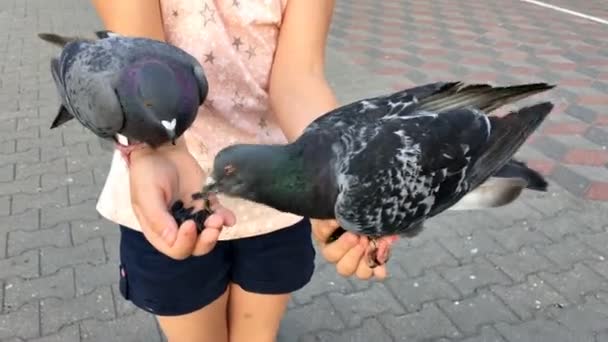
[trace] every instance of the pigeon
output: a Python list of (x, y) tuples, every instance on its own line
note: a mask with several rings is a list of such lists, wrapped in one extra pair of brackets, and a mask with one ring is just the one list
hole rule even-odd
[(548, 183), (540, 174), (513, 157), (524, 142), (541, 124), (553, 108), (552, 102), (542, 102), (512, 111), (503, 116), (489, 116), (491, 112), (502, 106), (555, 87), (545, 83), (533, 83), (501, 87), (484, 84), (467, 85), (461, 82), (436, 82), (382, 96), (356, 101), (326, 113), (309, 124), (298, 139), (288, 144), (235, 144), (222, 149), (215, 157), (212, 169), (199, 196), (203, 198), (211, 193), (220, 193), (258, 203), (286, 212), (313, 219), (336, 219), (341, 228), (337, 232), (350, 231), (370, 238), (370, 246), (366, 252), (368, 266), (375, 267), (387, 262), (390, 242), (399, 237), (413, 237), (422, 232), (425, 221), (449, 209), (458, 210), (491, 208), (507, 204), (515, 199), (523, 189), (546, 191)]
[(178, 47), (152, 39), (123, 36), (107, 30), (95, 32), (97, 39), (61, 36), (53, 33), (42, 33), (38, 35), (41, 39), (62, 48), (61, 54), (51, 59), (51, 72), (61, 100), (61, 105), (51, 125), (51, 130), (75, 118), (85, 127), (104, 140), (113, 141), (128, 162), (129, 152), (146, 144), (154, 149), (169, 142), (173, 143), (191, 126), (208, 93), (208, 83), (201, 64), (192, 56)]

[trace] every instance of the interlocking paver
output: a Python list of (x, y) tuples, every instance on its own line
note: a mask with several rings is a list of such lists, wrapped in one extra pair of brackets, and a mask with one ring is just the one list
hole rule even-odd
[(40, 299), (51, 297), (63, 299), (68, 299), (74, 297), (75, 293), (74, 286), (74, 271), (70, 268), (66, 268), (60, 270), (54, 274), (38, 278), (23, 279), (19, 277), (10, 278), (5, 281), (4, 290), (5, 296), (4, 305), (6, 310), (13, 310), (27, 303), (36, 303)]
[(492, 287), (492, 291), (522, 319), (525, 320), (531, 319), (540, 311), (556, 306), (568, 306), (568, 301), (560, 293), (550, 287), (548, 283), (533, 274), (525, 282), (511, 286), (497, 285)]
[(34, 249), (45, 246), (66, 247), (71, 245), (69, 228), (69, 224), (60, 224), (55, 227), (33, 231), (23, 230), (19, 230), (8, 232), (8, 255), (11, 256), (19, 254), (26, 250)]
[[(520, 151), (520, 156), (550, 179), (549, 193), (526, 192), (512, 205), (483, 212), (447, 212), (428, 222), (426, 230), (415, 239), (397, 241), (389, 263), (390, 278), (383, 283), (342, 279), (318, 255), (317, 270), (311, 284), (296, 293), (281, 327), (279, 341), (503, 341), (602, 341), (606, 339), (608, 255), (604, 255), (608, 228), (608, 186), (606, 162), (608, 139), (608, 72), (608, 46), (603, 38), (608, 32), (606, 26), (523, 2), (515, 2), (506, 7), (501, 1), (404, 1), (338, 0), (328, 44), (327, 76), (339, 100), (344, 103), (421, 83), (442, 80), (486, 81), (501, 83), (550, 81), (559, 87), (543, 96), (557, 103), (551, 117)], [(123, 299), (117, 289), (119, 232), (115, 224), (103, 220), (95, 210), (95, 202), (108, 171), (112, 153), (75, 121), (55, 130), (48, 129), (60, 103), (48, 68), (49, 58), (59, 51), (36, 38), (37, 31), (86, 34), (102, 27), (90, 3), (73, 0), (0, 1), (0, 69), (0, 286), (0, 303), (0, 340), (9, 342), (94, 341), (156, 341), (162, 339), (153, 318)], [(600, 0), (548, 0), (555, 4), (607, 19)]]
[(547, 282), (561, 294), (573, 302), (579, 302), (584, 295), (595, 292), (599, 289), (605, 289), (608, 285), (608, 281), (594, 272), (583, 263), (578, 263), (570, 270), (560, 273), (555, 273), (541, 272), (538, 276)]
[(11, 312), (0, 314), (0, 339), (15, 337), (23, 338), (25, 339), (39, 336), (39, 308), (37, 303), (31, 303), (23, 306)]
[(40, 249), (41, 267), (41, 272), (43, 275), (53, 273), (59, 269), (67, 266), (71, 266), (85, 263), (89, 263), (95, 265), (105, 262), (105, 254), (102, 239), (96, 238), (76, 246), (64, 248), (52, 247), (45, 247)]
[(390, 315), (380, 316), (381, 321), (398, 341), (419, 340), (425, 340), (436, 339), (442, 337), (457, 338), (463, 336), (457, 328), (443, 312), (434, 304), (428, 304), (423, 306), (420, 311), (401, 316), (392, 316)]
[(101, 287), (94, 291), (86, 295), (66, 300), (60, 300), (56, 298), (49, 298), (45, 299), (40, 302), (42, 325), (42, 334), (44, 335), (57, 332), (60, 327), (85, 319), (95, 318), (97, 319), (108, 320), (115, 317), (115, 313), (112, 301), (112, 293), (110, 287), (105, 287)]
[(516, 322), (519, 320), (512, 311), (505, 305), (501, 301), (496, 295), (487, 290), (483, 290), (476, 293), (474, 296), (466, 298), (460, 301), (439, 301), (440, 306), (459, 330), (468, 335), (474, 334), (482, 325), (499, 322)]
[(60, 329), (58, 333), (51, 334), (38, 338), (30, 340), (30, 342), (81, 342), (79, 328), (77, 324), (72, 324), (74, 325), (69, 325), (64, 327)]

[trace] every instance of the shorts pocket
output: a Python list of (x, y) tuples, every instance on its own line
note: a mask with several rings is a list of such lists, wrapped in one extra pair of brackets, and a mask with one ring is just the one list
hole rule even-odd
[(119, 290), (121, 294), (126, 300), (130, 300), (129, 292), (128, 279), (125, 267), (121, 264), (120, 266), (119, 264)]

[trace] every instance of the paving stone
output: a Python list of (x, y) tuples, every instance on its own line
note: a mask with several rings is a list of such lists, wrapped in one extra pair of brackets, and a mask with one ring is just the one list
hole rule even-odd
[(575, 265), (571, 270), (556, 274), (545, 272), (539, 273), (539, 277), (547, 282), (561, 294), (563, 295), (571, 301), (575, 303), (579, 302), (584, 295), (601, 289), (605, 289), (608, 284), (607, 280), (599, 276), (588, 267), (580, 263)]
[(481, 333), (477, 336), (471, 337), (463, 340), (460, 342), (505, 342), (506, 340), (493, 328), (489, 326), (484, 326), (480, 329)]
[(45, 192), (41, 192), (34, 194), (16, 194), (12, 196), (12, 213), (20, 213), (28, 209), (57, 208), (68, 206), (67, 192), (67, 188), (57, 188), (57, 189)]
[[(141, 341), (161, 341), (161, 337), (155, 321), (154, 316), (139, 309), (134, 315), (123, 317), (119, 320), (106, 321), (92, 320), (85, 320), (80, 324), (82, 331), (82, 341), (102, 341), (106, 342)], [(109, 330), (113, 333), (108, 334)]]
[(42, 329), (42, 334), (48, 334), (57, 332), (60, 327), (88, 318), (92, 318), (104, 320), (108, 320), (115, 317), (112, 301), (112, 295), (109, 287), (100, 287), (95, 291), (85, 296), (78, 297), (67, 300), (61, 300), (54, 298), (45, 299), (40, 302)]
[[(578, 235), (578, 238), (599, 253), (603, 252), (608, 244), (608, 232), (604, 232), (596, 234), (584, 234)], [(605, 257), (608, 258), (608, 256)]]
[(11, 197), (9, 196), (2, 196), (4, 197), (0, 197), (0, 217), (9, 215), (11, 212)]
[(526, 275), (543, 270), (551, 269), (555, 266), (550, 260), (540, 254), (532, 248), (524, 247), (520, 251), (513, 253), (502, 255), (488, 255), (487, 258), (496, 266), (510, 277), (517, 282), (523, 281)]
[(492, 291), (506, 304), (523, 320), (530, 320), (539, 312), (551, 307), (558, 306), (567, 306), (569, 301), (548, 285), (545, 281), (535, 276), (529, 276), (526, 282), (511, 286), (496, 285), (492, 287)]
[(40, 182), (43, 189), (53, 189), (59, 187), (63, 187), (71, 185), (94, 185), (92, 173), (90, 170), (84, 170), (76, 173), (68, 174), (54, 174), (48, 173), (42, 174)]
[(458, 263), (456, 259), (440, 245), (434, 241), (429, 241), (422, 246), (416, 248), (400, 249), (395, 248), (392, 252), (391, 260), (396, 260), (406, 273), (411, 277), (417, 277), (422, 274), (423, 270), (440, 265), (447, 266), (456, 266)]
[(77, 185), (68, 186), (68, 196), (70, 205), (75, 204), (81, 203), (87, 201), (97, 201), (101, 190), (98, 185), (87, 185), (83, 186)]
[(75, 280), (77, 295), (82, 295), (90, 292), (100, 286), (110, 286), (118, 281), (119, 272), (118, 263), (113, 262), (109, 262), (104, 264), (98, 265), (81, 264), (74, 267), (75, 271)]
[(53, 226), (63, 222), (68, 222), (72, 220), (94, 220), (99, 219), (99, 215), (96, 210), (94, 201), (89, 201), (81, 204), (73, 205), (69, 207), (61, 208), (43, 208), (41, 214), (41, 222), (43, 226), (42, 228)]
[(510, 325), (502, 323), (496, 324), (497, 329), (509, 342), (524, 341), (535, 341), (570, 342), (574, 341), (581, 342), (589, 342), (593, 341), (592, 337), (587, 335), (578, 335), (561, 325), (551, 320), (540, 319), (536, 320), (530, 321), (517, 325)]
[(385, 281), (386, 285), (405, 307), (410, 312), (421, 309), (421, 304), (439, 299), (455, 299), (459, 297), (458, 291), (448, 282), (433, 271), (429, 271), (423, 276), (416, 278), (409, 278), (403, 275), (392, 276)]
[(485, 254), (489, 252), (500, 254), (507, 252), (499, 245), (484, 231), (478, 230), (467, 236), (462, 238), (451, 238), (449, 237), (438, 240), (451, 254), (455, 256), (463, 263), (470, 263), (474, 257), (479, 254)]
[(293, 297), (296, 302), (300, 304), (310, 303), (315, 297), (319, 295), (333, 292), (348, 293), (352, 291), (353, 287), (345, 277), (336, 277), (336, 268), (328, 264), (323, 264), (316, 267), (315, 272), (313, 275), (313, 280), (306, 286), (293, 294)]
[(25, 230), (29, 231), (39, 229), (39, 209), (31, 209), (19, 214), (15, 214), (8, 216), (0, 216), (0, 227), (7, 231)]
[(552, 318), (579, 336), (591, 335), (591, 332), (599, 332), (606, 329), (606, 322), (608, 319), (608, 304), (602, 302), (589, 296), (585, 304), (578, 305), (560, 310), (556, 310)]
[(66, 158), (75, 155), (88, 155), (87, 143), (80, 143), (78, 144), (68, 145), (60, 147), (41, 147), (41, 161), (50, 163), (57, 162), (57, 163), (62, 162), (64, 165), (64, 167), (67, 171)]
[(129, 316), (134, 314), (137, 311), (142, 309), (137, 308), (133, 303), (124, 299), (120, 293), (117, 281), (112, 285), (112, 290), (115, 308), (117, 313), (117, 317)]
[(39, 313), (37, 304), (29, 304), (21, 307), (16, 310), (9, 313), (0, 314), (0, 339), (15, 337), (23, 338), (25, 339), (35, 337), (39, 335), (38, 323)]
[(31, 342), (81, 342), (79, 328), (77, 324), (73, 324), (64, 327), (60, 329), (58, 333), (48, 335), (28, 341)]
[(510, 284), (512, 280), (495, 266), (491, 264), (486, 260), (482, 258), (476, 258), (472, 263), (454, 268), (446, 269), (441, 272), (442, 276), (459, 290), (462, 295), (468, 296), (480, 288), (496, 284)]
[(323, 330), (341, 331), (344, 327), (344, 324), (336, 311), (325, 296), (317, 297), (313, 303), (299, 306), (294, 309), (288, 311), (282, 321), (280, 329), (280, 335), (287, 336), (302, 336), (308, 333)]
[(35, 303), (42, 298), (52, 297), (66, 299), (74, 297), (75, 292), (74, 287), (74, 274), (72, 268), (67, 268), (58, 271), (57, 273), (44, 277), (25, 280), (18, 277), (6, 280), (4, 285), (5, 299), (4, 303), (6, 310), (12, 310), (19, 307), (24, 304), (30, 302)]
[(508, 307), (507, 307), (492, 293), (484, 290), (479, 292), (475, 296), (459, 301), (439, 301), (439, 304), (442, 309), (461, 332), (465, 334), (474, 334), (479, 326), (490, 323), (505, 322), (509, 323), (516, 322), (517, 318)]
[(462, 336), (458, 330), (446, 315), (434, 304), (425, 304), (420, 311), (401, 316), (385, 315), (381, 315), (379, 319), (382, 323), (397, 341), (411, 341), (434, 340), (441, 337), (458, 338)]
[(487, 233), (494, 238), (493, 239), (507, 250), (512, 251), (517, 251), (526, 246), (534, 246), (541, 245), (539, 246), (550, 244), (552, 241), (544, 235), (537, 231), (536, 225), (525, 221), (522, 223), (500, 231), (491, 231)]
[(570, 269), (574, 263), (586, 260), (600, 260), (600, 258), (606, 258), (608, 255), (597, 253), (578, 240), (573, 238), (567, 238), (559, 243), (543, 248), (542, 252), (557, 265), (562, 270)]
[(0, 279), (10, 278), (15, 276), (19, 276), (27, 278), (38, 276), (39, 262), (38, 251), (28, 251), (18, 255), (1, 260), (0, 261)]
[(61, 224), (53, 228), (31, 231), (16, 230), (8, 233), (8, 255), (11, 256), (19, 254), (26, 250), (33, 249), (45, 246), (66, 247), (71, 245), (69, 230), (68, 224)]
[[(367, 319), (362, 323), (361, 327), (347, 330), (339, 333), (323, 332), (314, 337), (308, 341), (329, 342), (337, 342), (341, 341), (346, 342), (364, 342), (369, 341), (370, 336), (374, 336), (374, 341), (383, 342), (392, 342), (393, 340), (384, 327), (375, 319)], [(284, 340), (278, 340), (288, 342), (290, 339), (286, 337)], [(306, 342), (306, 338), (300, 341)]]
[[(327, 295), (330, 301), (339, 313), (341, 317), (348, 327), (354, 327), (360, 325), (363, 319), (375, 316), (382, 313), (389, 312), (395, 315), (405, 314), (405, 310), (402, 306), (381, 283), (375, 283), (367, 290), (351, 293), (346, 295), (339, 293), (330, 293)], [(373, 300), (363, 300), (367, 298), (373, 298)]]
[(99, 219), (90, 221), (77, 220), (71, 221), (71, 231), (74, 244), (80, 244), (94, 238), (98, 237), (119, 236), (120, 232), (118, 225), (105, 219)]
[(63, 248), (51, 247), (46, 247), (40, 250), (41, 264), (41, 270), (43, 275), (54, 273), (59, 269), (68, 266), (72, 266), (80, 264), (89, 263), (93, 265), (98, 265), (106, 262), (106, 258), (102, 240), (103, 239), (96, 238), (79, 245), (72, 247)]
[(582, 223), (576, 212), (567, 211), (562, 215), (533, 223), (532, 228), (545, 235), (555, 242), (559, 242), (568, 236), (576, 236), (581, 237), (585, 234), (588, 234), (593, 232), (589, 227)]
[(9, 165), (0, 166), (0, 182), (9, 182), (13, 180), (14, 176), (14, 164), (7, 164)]

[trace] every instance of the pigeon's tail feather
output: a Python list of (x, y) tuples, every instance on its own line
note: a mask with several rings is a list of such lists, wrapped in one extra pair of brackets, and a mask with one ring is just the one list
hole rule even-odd
[(472, 191), (468, 193), (455, 204), (447, 210), (474, 210), (504, 206), (514, 201), (527, 186), (527, 182), (520, 178), (504, 178), (492, 177), (483, 183)]
[(458, 108), (469, 107), (479, 109), (487, 113), (489, 113), (503, 106), (520, 100), (538, 93), (546, 91), (556, 86), (545, 83), (533, 83), (510, 86), (497, 87), (486, 84), (479, 84), (465, 85), (461, 83), (448, 83), (434, 94), (419, 101), (418, 109), (434, 112), (442, 112)]
[(475, 163), (472, 168), (468, 176), (471, 186), (471, 190), (475, 188), (495, 173), (511, 160), (512, 157), (532, 133), (537, 129), (552, 110), (554, 106), (551, 102), (544, 102), (509, 113), (503, 117), (489, 117), (491, 125), (491, 132), (488, 143), (486, 143), (488, 147)]
[(45, 41), (58, 46), (63, 47), (69, 43), (78, 40), (82, 39), (83, 38), (62, 36), (57, 34), (51, 33), (40, 33), (39, 32), (38, 37)]
[(525, 180), (527, 184), (526, 187), (527, 189), (545, 192), (547, 191), (548, 183), (543, 175), (527, 166), (526, 164), (517, 160), (513, 159), (510, 161), (493, 175), (494, 177), (509, 178), (520, 178)]

